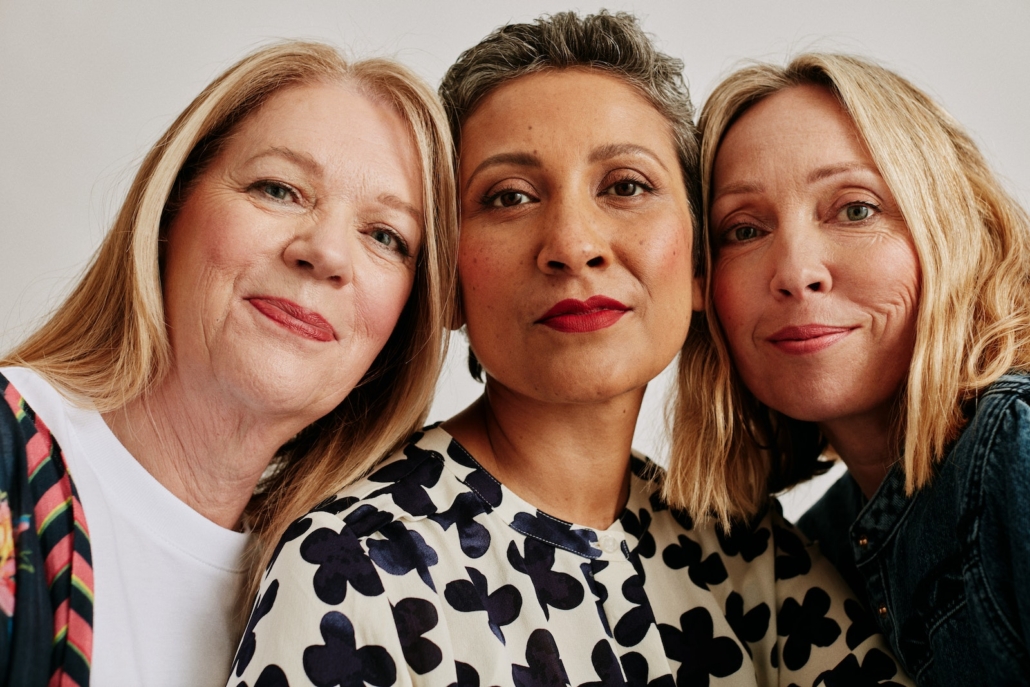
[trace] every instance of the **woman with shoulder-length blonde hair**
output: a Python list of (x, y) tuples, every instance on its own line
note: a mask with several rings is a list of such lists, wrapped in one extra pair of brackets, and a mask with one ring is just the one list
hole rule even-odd
[(22, 685), (73, 684), (223, 685), (238, 635), (239, 598), (248, 597), (284, 528), (310, 506), (360, 474), (423, 423), (442, 358), (451, 311), (456, 233), (452, 153), (446, 119), (432, 90), (402, 65), (383, 59), (348, 62), (330, 45), (288, 41), (259, 50), (225, 71), (188, 106), (146, 156), (111, 230), (75, 290), (42, 327), (0, 361), (0, 527), (2, 531), (0, 603), (0, 683)]
[(704, 309), (682, 355), (674, 422), (673, 470), (681, 479), (668, 484), (669, 499), (726, 521), (752, 514), (775, 492), (825, 470), (824, 451), (836, 453), (849, 471), (799, 522), (872, 608), (897, 655), (920, 684), (1025, 684), (1030, 671), (1030, 384), (1030, 227), (1026, 212), (1005, 192), (969, 136), (941, 107), (904, 78), (867, 60), (843, 55), (806, 53), (785, 66), (757, 65), (732, 74), (713, 92), (700, 118), (706, 255), (700, 278), (706, 293)]

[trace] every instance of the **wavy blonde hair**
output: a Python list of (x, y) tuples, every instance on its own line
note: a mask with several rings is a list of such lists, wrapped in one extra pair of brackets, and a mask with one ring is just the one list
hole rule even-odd
[(452, 318), (457, 232), (452, 144), (445, 115), (433, 91), (411, 71), (391, 60), (373, 59), (348, 63), (335, 48), (320, 43), (288, 41), (256, 51), (216, 78), (183, 112), (147, 154), (112, 227), (78, 285), (45, 324), (0, 362), (33, 369), (73, 400), (109, 412), (144, 394), (168, 372), (172, 355), (167, 334), (162, 295), (160, 256), (164, 232), (198, 175), (242, 122), (278, 91), (307, 84), (345, 82), (393, 108), (404, 118), (419, 154), (425, 213), (423, 246), (418, 256), (413, 291), (387, 344), (358, 385), (339, 406), (282, 447), (243, 515), (253, 534), (240, 612), (244, 618), (272, 550), (288, 524), (322, 499), (363, 474), (424, 423), (446, 347), (446, 326)]
[(833, 93), (850, 116), (904, 216), (920, 261), (922, 276), (914, 353), (892, 430), (904, 466), (906, 490), (910, 495), (930, 482), (936, 464), (967, 422), (966, 403), (1009, 369), (1030, 370), (1030, 222), (1026, 213), (1005, 191), (968, 134), (944, 109), (904, 78), (865, 59), (839, 54), (802, 54), (783, 67), (761, 64), (737, 71), (720, 84), (705, 103), (700, 119), (704, 259), (700, 267), (707, 308), (696, 316), (680, 358), (676, 400), (669, 417), (673, 440), (669, 474), (664, 488), (668, 499), (699, 517), (715, 515), (721, 523), (753, 515), (765, 504), (769, 493), (786, 489), (827, 467), (818, 457), (827, 444), (815, 424), (793, 420), (759, 403), (737, 377), (711, 298), (713, 246), (707, 223), (714, 161), (725, 133), (748, 108), (773, 93), (804, 84), (819, 85)]

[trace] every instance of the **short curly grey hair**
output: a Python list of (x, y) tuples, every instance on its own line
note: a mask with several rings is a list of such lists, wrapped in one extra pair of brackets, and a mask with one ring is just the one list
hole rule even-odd
[[(677, 150), (692, 211), (696, 214), (700, 207), (699, 156), (699, 134), (694, 122), (695, 110), (682, 74), (683, 62), (658, 50), (635, 16), (621, 12), (613, 14), (603, 11), (582, 18), (572, 11), (539, 17), (533, 23), (511, 24), (500, 27), (462, 54), (448, 70), (439, 88), (456, 146), (460, 150), (461, 128), (485, 96), (501, 85), (516, 78), (548, 69), (587, 68), (608, 72), (637, 89), (669, 122)], [(695, 253), (698, 257), (699, 245), (695, 245)]]

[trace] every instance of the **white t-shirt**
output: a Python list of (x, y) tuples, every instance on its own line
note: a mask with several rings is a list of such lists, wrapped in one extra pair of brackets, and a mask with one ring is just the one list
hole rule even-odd
[(75, 407), (37, 374), (24, 368), (0, 368), (50, 431), (61, 448), (82, 503), (90, 535), (94, 577), (94, 611), (91, 683), (94, 687), (224, 686), (238, 639), (230, 629), (238, 590), (243, 581), (243, 555), (249, 535), (230, 531), (205, 518), (174, 496), (139, 464), (112, 433), (98, 412)]

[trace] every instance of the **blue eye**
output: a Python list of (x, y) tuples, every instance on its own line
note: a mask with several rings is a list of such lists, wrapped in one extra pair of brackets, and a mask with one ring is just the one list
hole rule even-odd
[(264, 181), (256, 184), (257, 190), (276, 201), (284, 202), (293, 199), (295, 196), (293, 189), (283, 184), (270, 181)]
[(745, 242), (759, 237), (761, 232), (755, 227), (747, 225), (743, 225), (734, 228), (728, 232), (727, 237), (731, 242)]
[(405, 256), (409, 256), (408, 246), (398, 234), (391, 230), (386, 228), (375, 228), (368, 233), (372, 239), (390, 250)]
[(865, 204), (851, 204), (842, 209), (838, 217), (847, 221), (854, 222), (864, 221), (872, 216), (873, 212), (873, 208)]

